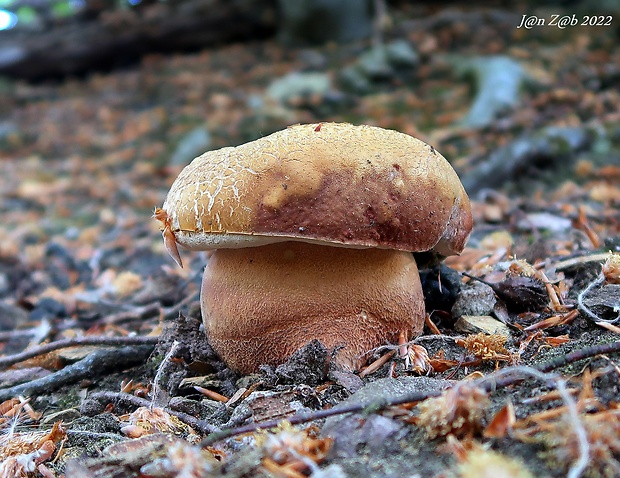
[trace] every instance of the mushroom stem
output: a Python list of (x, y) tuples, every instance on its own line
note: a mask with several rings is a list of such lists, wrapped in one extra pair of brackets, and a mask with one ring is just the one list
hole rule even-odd
[(203, 277), (201, 307), (209, 342), (230, 367), (242, 373), (255, 372), (261, 364), (278, 365), (288, 359), (293, 352), (313, 339), (317, 339), (334, 351), (336, 364), (351, 370), (357, 370), (365, 363), (372, 349), (387, 343), (395, 343), (404, 329), (407, 341), (421, 333), (424, 322), (424, 302), (416, 263), (411, 253), (384, 249), (353, 249), (297, 242), (284, 242), (251, 248), (216, 250), (210, 258)]

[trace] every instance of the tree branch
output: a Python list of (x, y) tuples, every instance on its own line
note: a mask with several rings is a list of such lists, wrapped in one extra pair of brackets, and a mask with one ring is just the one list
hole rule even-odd
[(98, 350), (90, 354), (85, 358), (50, 375), (25, 383), (8, 388), (0, 389), (0, 402), (19, 395), (27, 396), (57, 389), (65, 385), (92, 378), (113, 369), (122, 369), (145, 361), (153, 350), (153, 345), (124, 347), (117, 349), (108, 349)]
[(155, 345), (158, 341), (158, 337), (145, 336), (123, 337), (89, 336), (76, 338), (60, 340), (36, 347), (26, 350), (20, 353), (0, 358), (0, 369), (5, 368), (28, 359), (54, 351), (63, 348), (77, 346), (94, 345), (111, 346), (148, 345)]

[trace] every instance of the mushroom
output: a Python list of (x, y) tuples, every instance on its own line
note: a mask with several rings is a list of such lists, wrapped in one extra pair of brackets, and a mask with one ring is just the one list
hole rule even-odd
[(191, 250), (213, 250), (204, 272), (201, 294), (201, 310), (209, 343), (229, 366), (242, 374), (256, 371), (261, 364), (278, 365), (314, 338), (333, 351), (335, 363), (350, 370), (360, 369), (372, 349), (403, 337), (408, 340), (421, 334), (424, 322), (424, 302), (414, 252), (429, 251), (439, 257), (461, 253), (472, 227), (471, 205), (461, 182), (449, 163), (431, 146), (408, 135), (372, 126), (329, 123), (294, 126), (240, 146), (206, 152), (197, 158), (180, 173), (155, 217), (163, 223), (164, 242), (172, 257), (181, 265), (177, 244)]

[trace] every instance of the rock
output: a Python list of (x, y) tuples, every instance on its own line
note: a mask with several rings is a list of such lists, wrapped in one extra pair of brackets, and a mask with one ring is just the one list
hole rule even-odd
[(312, 478), (348, 478), (348, 476), (340, 465), (336, 464), (331, 464), (323, 469), (317, 469), (309, 476)]
[(476, 334), (482, 332), (491, 335), (503, 335), (507, 337), (510, 336), (510, 330), (506, 325), (490, 316), (476, 316), (462, 315), (457, 321), (454, 326), (455, 330), (468, 334)]
[(63, 304), (56, 300), (48, 297), (43, 297), (37, 302), (29, 317), (33, 321), (39, 321), (45, 319), (51, 319), (62, 318), (66, 316), (66, 310), (64, 304)]
[(26, 57), (26, 53), (25, 48), (20, 47), (16, 45), (9, 45), (3, 47), (0, 51), (0, 67), (4, 67), (4, 66), (19, 62)]
[(587, 293), (583, 300), (583, 302), (591, 311), (602, 319), (608, 321), (614, 320), (620, 318), (620, 284), (606, 284)]
[(182, 389), (192, 388), (198, 386), (204, 388), (213, 389), (217, 389), (222, 386), (222, 381), (217, 378), (217, 374), (208, 374), (210, 375), (202, 376), (188, 377), (182, 380), (179, 386)]
[(517, 221), (516, 226), (519, 230), (526, 231), (531, 231), (532, 229), (543, 230), (547, 230), (551, 232), (558, 233), (569, 231), (572, 227), (572, 220), (547, 212), (540, 212), (538, 213), (529, 213)]
[(306, 65), (306, 69), (318, 71), (324, 70), (328, 68), (328, 59), (326, 55), (316, 49), (311, 49), (309, 48), (300, 50), (297, 55), (297, 59)]
[(616, 252), (620, 252), (620, 236), (615, 236), (611, 237), (605, 238), (604, 243), (604, 249), (609, 251)]
[(362, 54), (357, 61), (359, 68), (370, 80), (382, 80), (391, 77), (393, 73), (393, 69), (388, 59), (387, 49), (381, 45), (380, 47), (373, 47)]
[(170, 158), (169, 164), (175, 166), (185, 166), (192, 160), (199, 155), (211, 149), (211, 136), (206, 127), (201, 126), (195, 128), (181, 138)]
[(358, 65), (354, 64), (342, 69), (339, 75), (339, 82), (342, 88), (345, 90), (355, 94), (365, 94), (370, 92), (372, 88), (372, 83), (368, 77)]
[(6, 331), (15, 330), (18, 325), (22, 324), (28, 320), (29, 314), (22, 308), (4, 301), (0, 301), (0, 331)]
[(198, 401), (179, 396), (175, 397), (172, 397), (168, 405), (171, 409), (185, 413), (201, 419), (205, 419), (212, 416), (220, 410), (223, 404), (222, 403), (204, 399), (205, 400)]
[(339, 370), (331, 370), (329, 373), (329, 378), (344, 388), (350, 393), (354, 393), (363, 387), (364, 383), (362, 379), (357, 375), (353, 373)]
[[(19, 133), (17, 126), (14, 122), (4, 121), (0, 123), (0, 144), (8, 138)], [(6, 53), (4, 48), (0, 54), (0, 64), (2, 61), (2, 55)], [(0, 89), (0, 92), (5, 93), (5, 92)]]
[[(347, 399), (340, 403), (336, 407), (345, 407), (351, 404), (372, 404), (398, 397), (408, 393), (440, 390), (449, 386), (451, 382), (444, 380), (425, 377), (402, 377), (398, 379), (392, 378), (383, 378), (367, 384)], [(354, 455), (356, 446), (362, 441), (374, 441), (370, 428), (375, 428), (385, 437), (391, 433), (395, 433), (401, 428), (398, 422), (390, 424), (385, 420), (394, 421), (383, 416), (381, 420), (375, 421), (373, 425), (361, 431), (353, 432), (360, 427), (359, 417), (354, 415), (337, 415), (327, 418), (322, 430), (322, 436), (331, 436), (335, 438), (334, 446), (338, 449), (351, 451)]]
[(488, 282), (480, 278), (470, 277), (490, 287), (495, 293), (500, 300), (496, 303), (494, 309), (497, 317), (498, 304), (503, 304), (507, 310), (517, 313), (528, 311), (536, 312), (544, 308), (549, 303), (549, 296), (545, 284), (536, 277), (524, 275), (516, 275), (510, 274), (502, 280), (498, 282)]
[(4, 296), (11, 291), (9, 279), (8, 275), (5, 273), (0, 273), (0, 297)]
[(294, 414), (312, 412), (309, 408), (304, 407), (298, 399), (297, 393), (292, 389), (278, 391), (261, 391), (253, 392), (241, 403), (248, 406), (251, 411), (252, 417), (254, 422), (258, 422), (276, 419), (282, 419)]
[(314, 96), (315, 97), (324, 98), (332, 88), (331, 80), (328, 74), (316, 72), (293, 72), (273, 81), (267, 88), (266, 95), (282, 105), (288, 105)]
[(419, 62), (418, 54), (410, 43), (405, 40), (397, 40), (384, 45), (376, 45), (362, 53), (354, 63), (341, 70), (338, 78), (341, 86), (344, 90), (354, 94), (366, 94), (371, 92), (375, 83), (385, 82), (397, 78), (404, 82), (409, 81), (408, 75)]
[(473, 76), (476, 87), (476, 95), (472, 105), (466, 117), (462, 120), (462, 124), (467, 127), (474, 128), (487, 126), (503, 112), (516, 106), (519, 99), (519, 94), (525, 75), (524, 70), (518, 62), (506, 56), (492, 56), (488, 57), (480, 57), (468, 60), (461, 64), (461, 74)]
[[(87, 433), (120, 433), (121, 426), (119, 420), (112, 413), (106, 412), (98, 412), (95, 416), (82, 416), (72, 421), (71, 429), (75, 431), (83, 431)], [(81, 406), (80, 410), (80, 414), (85, 415), (84, 411)]]
[(81, 416), (81, 414), (78, 409), (72, 408), (67, 409), (45, 415), (40, 421), (40, 425), (45, 426), (51, 426), (58, 421), (62, 421), (66, 423), (70, 423)]
[(385, 49), (387, 57), (389, 63), (395, 67), (406, 68), (412, 68), (418, 65), (419, 61), (419, 56), (418, 54), (409, 41), (402, 39), (400, 40), (396, 40), (391, 42), (386, 45)]
[[(441, 466), (442, 459), (437, 457), (434, 450), (431, 452), (419, 446), (418, 440), (428, 441), (423, 433), (399, 420), (370, 413), (354, 413), (328, 417), (320, 434), (335, 439), (327, 459), (341, 464), (346, 476), (382, 477), (389, 476), (411, 476), (410, 470), (415, 469), (422, 477), (426, 473), (435, 473)], [(398, 379), (390, 378), (380, 379), (367, 384), (361, 389), (336, 407), (345, 407), (353, 403), (374, 404), (412, 392), (438, 391), (448, 386), (452, 382), (426, 377), (402, 377)], [(432, 462), (433, 470), (429, 467)]]
[(182, 287), (182, 280), (177, 276), (162, 273), (161, 270), (145, 279), (143, 287), (132, 298), (132, 303), (139, 305), (146, 305), (158, 301), (165, 306), (170, 306), (176, 303), (178, 299), (180, 291)]
[(473, 282), (462, 288), (458, 295), (451, 312), (453, 317), (460, 317), (464, 315), (475, 316), (481, 316), (490, 315), (493, 311), (497, 299), (492, 288), (479, 282)]

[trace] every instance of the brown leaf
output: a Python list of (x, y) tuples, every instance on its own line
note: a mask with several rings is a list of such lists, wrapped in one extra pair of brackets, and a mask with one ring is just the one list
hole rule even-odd
[(487, 438), (503, 438), (512, 430), (516, 420), (514, 408), (512, 403), (509, 399), (505, 406), (498, 411), (487, 426), (483, 432), (483, 436)]

